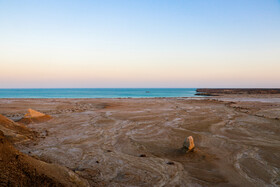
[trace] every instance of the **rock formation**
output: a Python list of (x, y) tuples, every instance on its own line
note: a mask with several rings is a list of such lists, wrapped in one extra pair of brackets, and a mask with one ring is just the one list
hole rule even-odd
[(183, 147), (183, 148), (187, 150), (187, 152), (193, 151), (195, 147), (193, 138), (194, 137), (190, 136), (188, 137), (184, 140)]

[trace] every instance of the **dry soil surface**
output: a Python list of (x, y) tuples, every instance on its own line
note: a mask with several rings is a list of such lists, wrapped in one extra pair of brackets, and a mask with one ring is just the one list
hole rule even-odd
[[(52, 116), (51, 120), (41, 123), (31, 123), (26, 126), (40, 133), (39, 140), (26, 144), (17, 144), (16, 147), (21, 151), (29, 155), (39, 158), (44, 161), (65, 166), (89, 182), (90, 186), (261, 186), (270, 185), (275, 186), (280, 185), (280, 95), (271, 97), (251, 96), (247, 98), (243, 96), (226, 96), (203, 98), (164, 98), (130, 99), (0, 99), (0, 113), (16, 121), (25, 114), (29, 107)], [(186, 154), (182, 149), (184, 139), (190, 135), (194, 137), (196, 147), (194, 151)]]

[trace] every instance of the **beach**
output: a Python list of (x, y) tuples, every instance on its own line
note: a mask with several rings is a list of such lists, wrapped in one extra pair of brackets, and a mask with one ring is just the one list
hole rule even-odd
[[(66, 167), (82, 179), (87, 181), (90, 186), (264, 186), (269, 185), (276, 186), (280, 184), (280, 94), (244, 94), (240, 95), (229, 94), (212, 97), (142, 98), (86, 99), (0, 99), (0, 114), (12, 120), (19, 121), (30, 108), (52, 116), (50, 120), (37, 123), (26, 124), (26, 127), (38, 133), (34, 140), (20, 141), (14, 144), (15, 148), (29, 156), (45, 162), (55, 164)], [(189, 136), (193, 136), (195, 144), (195, 151), (186, 153), (182, 148), (184, 140)]]

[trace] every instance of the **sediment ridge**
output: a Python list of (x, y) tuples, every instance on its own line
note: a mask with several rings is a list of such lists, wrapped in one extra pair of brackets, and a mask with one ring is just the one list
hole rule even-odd
[(216, 96), (220, 94), (280, 94), (280, 89), (276, 88), (216, 88), (218, 89), (212, 88), (201, 88), (196, 90), (197, 93), (195, 95), (213, 96)]

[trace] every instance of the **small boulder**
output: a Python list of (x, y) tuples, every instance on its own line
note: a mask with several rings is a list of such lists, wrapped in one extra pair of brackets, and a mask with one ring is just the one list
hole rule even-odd
[(190, 136), (185, 139), (183, 144), (183, 148), (187, 150), (187, 152), (193, 151), (195, 147), (194, 141), (192, 136)]

